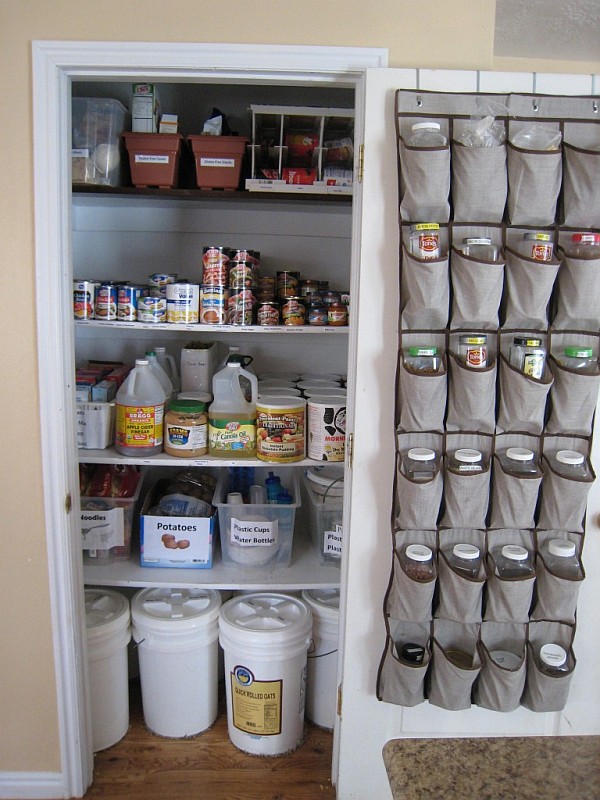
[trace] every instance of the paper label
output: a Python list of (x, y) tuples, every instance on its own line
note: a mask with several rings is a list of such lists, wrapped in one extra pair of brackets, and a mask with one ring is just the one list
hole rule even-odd
[(106, 550), (125, 544), (124, 531), (124, 508), (119, 507), (103, 511), (95, 510), (81, 511), (82, 550)]
[(209, 419), (209, 426), (208, 430), (209, 446), (211, 450), (217, 450), (225, 454), (232, 451), (246, 451), (253, 454), (256, 447), (256, 427), (254, 422), (247, 419), (238, 420), (234, 419)]
[(201, 155), (200, 159), (200, 166), (203, 167), (231, 168), (235, 168), (235, 159), (230, 158), (208, 157), (202, 157)]
[(143, 562), (147, 564), (166, 564), (188, 563), (198, 565), (210, 564), (212, 559), (212, 541), (211, 522), (210, 518), (179, 517), (175, 516), (163, 517), (144, 515), (142, 519), (142, 548)]
[(156, 406), (128, 406), (117, 404), (116, 411), (116, 442), (127, 447), (147, 447), (162, 444), (163, 440), (163, 422), (164, 408), (163, 404)]
[(169, 155), (161, 155), (139, 154), (135, 154), (135, 164), (169, 164), (170, 159)]
[(230, 539), (231, 543), (242, 547), (271, 546), (277, 544), (278, 538), (278, 520), (240, 520), (232, 517), (230, 525)]
[(234, 727), (244, 732), (262, 736), (280, 735), (282, 728), (282, 702), (283, 680), (269, 681), (257, 681), (251, 671), (246, 667), (239, 665), (230, 673), (233, 720)]
[(342, 550), (343, 530), (342, 525), (336, 524), (335, 526), (335, 530), (326, 530), (324, 533), (323, 553), (327, 555), (341, 556)]
[(72, 158), (89, 158), (89, 148), (72, 148)]

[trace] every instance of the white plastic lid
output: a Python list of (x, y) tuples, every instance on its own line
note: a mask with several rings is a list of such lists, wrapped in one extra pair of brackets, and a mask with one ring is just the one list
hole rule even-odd
[(408, 458), (412, 459), (412, 460), (425, 462), (435, 460), (435, 451), (429, 448), (424, 448), (416, 447), (408, 450)]
[(527, 448), (513, 447), (509, 447), (506, 451), (506, 455), (509, 459), (523, 462), (532, 461), (534, 457), (534, 452)]
[(129, 619), (129, 601), (125, 596), (115, 591), (104, 589), (85, 589), (85, 607), (86, 629), (93, 629), (103, 626), (107, 626), (125, 616)]
[(551, 539), (548, 543), (548, 552), (552, 555), (563, 558), (571, 557), (575, 555), (576, 551), (576, 546), (574, 542), (564, 539)]
[(336, 620), (339, 616), (340, 592), (339, 588), (317, 588), (319, 589), (302, 590), (302, 597), (317, 613)]
[(505, 669), (517, 669), (521, 664), (522, 660), (520, 656), (510, 651), (500, 650), (496, 650), (489, 653), (491, 659), (498, 665)]
[(478, 462), (482, 460), (482, 453), (478, 450), (467, 448), (456, 449), (454, 456), (455, 455), (456, 460), (466, 463), (474, 463)]
[(424, 121), (426, 122), (421, 122), (413, 124), (411, 129), (412, 131), (421, 130), (430, 130), (441, 131), (441, 124), (433, 121)]
[(480, 557), (480, 549), (474, 545), (466, 543), (459, 543), (453, 546), (453, 554), (459, 558), (467, 560), (474, 560)]
[(270, 395), (266, 394), (256, 403), (257, 407), (266, 408), (271, 408), (279, 410), (283, 410), (292, 408), (296, 409), (306, 406), (306, 399), (292, 395), (286, 396)]
[(423, 562), (431, 560), (433, 556), (432, 550), (428, 546), (419, 544), (411, 544), (406, 547), (406, 557), (414, 561)]
[[(272, 643), (280, 643), (289, 642), (290, 635), (301, 639), (310, 634), (312, 627), (312, 615), (308, 606), (299, 598), (282, 594), (270, 593), (256, 593), (234, 597), (223, 605), (220, 612), (219, 623), (222, 635), (224, 631), (237, 638), (241, 635), (245, 637), (254, 633), (265, 637)], [(254, 637), (249, 636), (249, 641), (255, 641)]]
[(518, 545), (513, 545), (509, 544), (503, 546), (501, 552), (504, 557), (510, 560), (519, 561), (523, 561), (527, 559), (529, 555), (529, 553), (527, 549)]
[(332, 464), (330, 465), (321, 465), (308, 468), (306, 472), (307, 479), (312, 483), (320, 487), (328, 489), (332, 492), (337, 489), (336, 493), (343, 493), (344, 479), (344, 474), (343, 467)]
[(542, 646), (540, 650), (540, 661), (545, 664), (552, 667), (559, 668), (565, 664), (567, 660), (567, 653), (563, 647), (554, 643), (547, 643)]
[(138, 358), (140, 359), (136, 359), (135, 364), (136, 368), (138, 366), (145, 366), (149, 364), (149, 363), (148, 359), (144, 358)]
[(210, 403), (213, 398), (212, 394), (205, 392), (187, 391), (178, 393), (177, 398), (179, 400), (195, 400), (201, 402)]
[(556, 453), (556, 459), (559, 463), (571, 465), (579, 465), (584, 463), (585, 457), (580, 453), (576, 451), (566, 450), (561, 450)]
[(211, 589), (197, 588), (180, 588), (153, 587), (139, 591), (134, 597), (132, 603), (132, 619), (146, 629), (163, 631), (167, 628), (184, 628), (188, 630), (194, 630), (202, 618), (202, 623), (205, 624), (217, 618), (221, 604), (221, 597), (219, 592)]

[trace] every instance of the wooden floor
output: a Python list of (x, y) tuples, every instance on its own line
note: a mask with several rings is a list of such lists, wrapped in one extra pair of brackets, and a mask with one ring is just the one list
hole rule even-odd
[(161, 738), (148, 731), (144, 724), (138, 682), (130, 684), (130, 728), (124, 740), (95, 755), (94, 783), (85, 795), (85, 800), (118, 800), (123, 797), (132, 800), (335, 800), (335, 791), (331, 783), (332, 733), (307, 723), (305, 727), (305, 740), (297, 750), (285, 756), (269, 757), (248, 755), (235, 748), (228, 738), (224, 696), (221, 701), (221, 709), (214, 727), (194, 738), (179, 740)]

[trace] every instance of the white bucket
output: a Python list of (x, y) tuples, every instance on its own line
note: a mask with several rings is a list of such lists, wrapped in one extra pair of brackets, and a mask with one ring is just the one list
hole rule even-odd
[(188, 588), (149, 588), (138, 592), (132, 602), (132, 630), (138, 649), (144, 720), (150, 730), (161, 736), (179, 738), (197, 734), (209, 728), (216, 720), (218, 707), (218, 615), (222, 600), (217, 590)]
[(306, 718), (315, 724), (324, 728), (334, 729), (337, 700), (337, 664), (339, 621), (339, 604), (340, 596), (339, 589), (303, 590), (302, 598), (308, 605), (313, 615), (312, 644), (308, 654), (306, 708)]
[(309, 608), (301, 599), (283, 594), (264, 592), (234, 597), (222, 606), (219, 621), (220, 641), (224, 651), (228, 726), (229, 738), (238, 749), (255, 755), (278, 755), (289, 752), (302, 744), (305, 704), (307, 653), (311, 638), (312, 616)]
[(85, 589), (86, 628), (90, 683), (92, 739), (94, 752), (108, 748), (123, 738), (127, 731), (129, 722), (128, 643), (131, 637), (130, 624), (130, 609), (128, 599), (117, 592), (105, 589)]

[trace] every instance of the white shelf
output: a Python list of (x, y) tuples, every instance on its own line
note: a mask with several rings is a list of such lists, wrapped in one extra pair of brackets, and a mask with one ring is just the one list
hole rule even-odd
[(189, 324), (161, 323), (149, 323), (117, 321), (93, 320), (75, 320), (75, 327), (107, 328), (115, 328), (123, 330), (184, 332), (230, 334), (235, 335), (249, 333), (254, 334), (303, 335), (324, 335), (331, 336), (348, 334), (349, 326), (260, 326)]
[(308, 536), (296, 531), (294, 537), (291, 565), (287, 567), (267, 567), (250, 569), (235, 565), (225, 565), (221, 559), (220, 549), (217, 544), (213, 567), (209, 569), (190, 569), (155, 567), (140, 567), (138, 554), (126, 560), (116, 560), (104, 565), (91, 564), (88, 559), (84, 559), (84, 580), (87, 585), (133, 587), (161, 586), (168, 587), (198, 585), (218, 589), (253, 589), (290, 590), (340, 587), (340, 568), (335, 565), (322, 564), (320, 558)]
[(103, 449), (78, 449), (78, 459), (80, 463), (113, 464), (127, 464), (154, 467), (177, 467), (182, 469), (190, 467), (253, 467), (278, 468), (293, 467), (291, 468), (314, 466), (323, 462), (307, 458), (298, 461), (286, 463), (262, 461), (256, 458), (247, 458), (229, 459), (206, 455), (198, 459), (172, 457), (163, 452), (153, 456), (144, 457), (123, 455), (117, 452), (113, 446)]
[(246, 188), (249, 192), (268, 193), (274, 193), (296, 195), (353, 195), (353, 185), (331, 185), (324, 181), (316, 181), (312, 184), (288, 184), (285, 180), (260, 178), (250, 178), (245, 181)]

